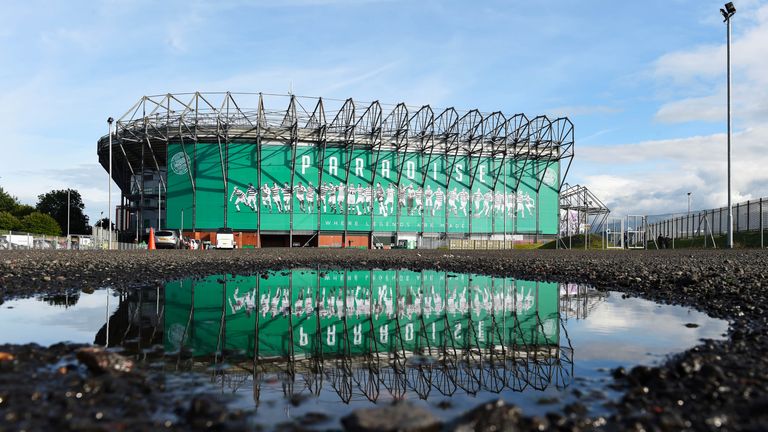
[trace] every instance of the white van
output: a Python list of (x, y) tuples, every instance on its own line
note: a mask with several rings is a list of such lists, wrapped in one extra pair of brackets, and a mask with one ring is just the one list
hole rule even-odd
[(230, 228), (218, 228), (216, 236), (216, 249), (234, 249), (236, 246), (233, 230)]

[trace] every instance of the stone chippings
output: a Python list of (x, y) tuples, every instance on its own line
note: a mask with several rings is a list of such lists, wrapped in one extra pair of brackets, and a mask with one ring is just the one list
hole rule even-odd
[(10, 353), (12, 360), (0, 361), (0, 431), (23, 430), (77, 430), (100, 431), (131, 430), (190, 430), (199, 428), (237, 430), (246, 427), (246, 413), (239, 411), (228, 411), (222, 403), (211, 397), (200, 395), (185, 399), (168, 397), (165, 393), (166, 385), (163, 374), (155, 371), (136, 371), (117, 364), (132, 364), (131, 360), (114, 353), (85, 346), (60, 343), (44, 348), (35, 344), (21, 345), (0, 345), (0, 352)]
[(366, 409), (359, 409), (345, 417), (341, 420), (346, 430), (354, 432), (438, 432), (442, 426), (439, 420), (430, 412), (423, 408), (404, 402), (391, 405)]
[[(768, 430), (768, 252), (758, 250), (720, 251), (451, 251), (381, 251), (309, 249), (258, 249), (245, 251), (116, 251), (112, 252), (0, 251), (0, 300), (43, 293), (57, 294), (69, 290), (91, 291), (108, 285), (118, 289), (160, 284), (168, 280), (221, 273), (251, 274), (266, 270), (303, 267), (376, 269), (385, 268), (432, 269), (554, 281), (583, 282), (660, 302), (689, 306), (732, 322), (727, 341), (707, 341), (656, 366), (613, 370), (614, 386), (625, 393), (606, 417), (594, 417), (579, 407), (534, 418), (501, 401), (476, 407), (460, 418), (440, 425), (443, 430), (670, 430)], [(132, 372), (102, 372), (86, 367), (74, 358), (77, 347), (58, 345), (45, 349), (32, 345), (0, 347), (0, 352), (11, 353), (12, 360), (0, 361), (0, 431), (22, 429), (113, 429), (114, 422), (122, 429), (155, 428), (157, 410), (174, 413), (173, 428), (239, 428), (243, 413), (229, 413), (218, 401), (202, 396), (181, 403), (162, 396), (163, 378), (137, 367)], [(73, 358), (65, 373), (45, 365), (56, 365), (69, 356)], [(82, 392), (87, 387), (98, 392)]]

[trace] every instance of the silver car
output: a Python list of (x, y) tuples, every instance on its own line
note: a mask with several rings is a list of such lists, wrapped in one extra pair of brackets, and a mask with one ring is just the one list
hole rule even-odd
[(156, 248), (161, 249), (161, 248), (178, 249), (180, 245), (180, 239), (178, 235), (175, 231), (171, 230), (160, 230), (155, 233), (155, 242)]

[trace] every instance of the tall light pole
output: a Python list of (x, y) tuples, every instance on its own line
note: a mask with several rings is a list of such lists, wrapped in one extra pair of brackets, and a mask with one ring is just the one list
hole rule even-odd
[(688, 209), (686, 219), (686, 231), (688, 236), (690, 236), (691, 220), (691, 192), (687, 192), (688, 204)]
[(67, 193), (67, 203), (68, 207), (67, 212), (67, 249), (71, 249), (70, 232), (70, 218), (71, 206), (70, 195), (71, 189), (68, 188)]
[[(69, 212), (72, 207), (70, 203), (69, 196), (70, 189), (67, 189), (67, 243), (69, 243)], [(67, 246), (67, 249), (69, 249), (69, 246)]]
[(109, 144), (109, 161), (108, 194), (108, 210), (107, 225), (109, 234), (108, 235), (108, 249), (112, 249), (112, 242), (111, 219), (111, 194), (112, 172), (112, 124), (114, 120), (111, 116), (107, 120), (108, 124), (109, 138), (108, 142)]
[(724, 9), (720, 9), (727, 27), (727, 190), (728, 219), (727, 224), (727, 248), (733, 248), (733, 217), (732, 208), (731, 185), (731, 141), (732, 137), (731, 112), (731, 75), (730, 52), (731, 28), (731, 18), (735, 14), (736, 9), (731, 1), (724, 5)]

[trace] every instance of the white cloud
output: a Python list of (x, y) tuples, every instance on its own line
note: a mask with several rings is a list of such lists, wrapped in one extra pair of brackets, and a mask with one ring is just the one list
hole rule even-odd
[(297, 7), (328, 6), (335, 6), (352, 7), (362, 5), (378, 3), (391, 3), (399, 0), (290, 0), (268, 1), (264, 1), (257, 3), (251, 1), (233, 0), (218, 2), (221, 6), (230, 8), (248, 6), (253, 7), (274, 8)]
[[(586, 146), (579, 149), (580, 163), (594, 167), (593, 171), (608, 174), (586, 175), (584, 183), (616, 214), (662, 214), (683, 211), (687, 208), (686, 195), (689, 191), (693, 192), (695, 209), (718, 207), (726, 202), (726, 134), (713, 135), (605, 146)], [(755, 198), (768, 194), (768, 160), (765, 144), (768, 140), (768, 127), (763, 126), (745, 130), (734, 134), (732, 142), (732, 186), (734, 202)]]
[[(667, 123), (680, 123), (694, 121), (716, 122), (724, 120), (726, 99), (726, 47), (725, 42), (718, 45), (705, 45), (663, 55), (654, 64), (654, 75), (660, 88), (682, 97), (662, 104), (656, 114), (656, 120)], [(755, 9), (746, 9), (732, 21), (743, 31), (734, 32), (731, 57), (732, 73), (732, 105), (733, 115), (749, 120), (764, 119), (768, 111), (768, 37), (768, 4)]]
[[(721, 180), (724, 176), (724, 136), (717, 135), (619, 145), (615, 151), (602, 145), (599, 151), (579, 144), (614, 131), (627, 131), (624, 109), (634, 111), (632, 94), (616, 98), (609, 89), (594, 89), (582, 73), (572, 71), (560, 57), (541, 63), (529, 81), (515, 81), (516, 62), (530, 63), (529, 54), (521, 47), (520, 57), (504, 54), (481, 62), (468, 60), (487, 52), (477, 42), (487, 36), (477, 28), (441, 28), (439, 22), (410, 21), (394, 22), (392, 35), (351, 33), (343, 27), (328, 27), (328, 18), (353, 10), (371, 17), (355, 0), (292, 0), (288, 2), (173, 2), (159, 6), (146, 0), (126, 3), (113, 0), (97, 4), (51, 6), (8, 5), (8, 13), (0, 15), (0, 58), (5, 76), (0, 94), (0, 127), (5, 137), (0, 145), (2, 186), (33, 204), (37, 194), (75, 184), (82, 190), (91, 217), (105, 206), (104, 170), (96, 163), (95, 141), (106, 132), (106, 116), (118, 117), (142, 95), (181, 91), (260, 91), (285, 94), (291, 85), (295, 94), (384, 102), (468, 108), (491, 101), (528, 97), (530, 89), (543, 89), (530, 98), (554, 107), (549, 112), (610, 118), (598, 131), (576, 143), (577, 166), (599, 165), (600, 176), (581, 177), (599, 182), (600, 197), (629, 209), (636, 205), (657, 212), (679, 205), (678, 190), (703, 186), (701, 193), (723, 201)], [(768, 137), (757, 128), (768, 115), (768, 6), (750, 11), (757, 3), (738, 2), (738, 25), (734, 34), (734, 112), (739, 128), (753, 127), (735, 139), (734, 156), (740, 165), (734, 172), (753, 181), (737, 179), (736, 188), (756, 194), (767, 183), (760, 169), (766, 162), (756, 149), (740, 156), (748, 142), (760, 144)], [(722, 122), (724, 103), (724, 46), (709, 44), (662, 56), (653, 66), (653, 76), (666, 95), (656, 114), (661, 137), (668, 124), (701, 120)], [(587, 89), (591, 94), (577, 101), (553, 97), (545, 83), (558, 82)], [(305, 25), (285, 32), (267, 31), (276, 18)], [(514, 86), (505, 87), (494, 71), (507, 69)], [(255, 17), (247, 27), (233, 25), (235, 14)], [(82, 179), (62, 171), (69, 167), (87, 174)], [(313, 33), (306, 23), (327, 27)], [(489, 45), (506, 43), (494, 37)], [(490, 111), (500, 108), (493, 105), (480, 108)], [(440, 5), (448, 15), (452, 6)], [(326, 20), (313, 19), (325, 13)], [(594, 94), (612, 95), (595, 99)]]
[(720, 94), (700, 97), (693, 97), (667, 103), (661, 106), (655, 116), (656, 120), (665, 123), (680, 123), (698, 121), (718, 122), (723, 121), (726, 115), (726, 100), (725, 96)]
[(166, 41), (171, 50), (177, 53), (183, 53), (188, 51), (191, 44), (189, 40), (193, 35), (198, 35), (204, 21), (201, 15), (199, 4), (193, 3), (186, 9), (184, 13), (180, 14), (169, 21), (166, 28)]
[[(353, 96), (356, 100), (371, 101), (380, 97), (393, 98), (381, 102), (442, 103), (461, 85), (440, 74), (419, 74), (403, 79), (410, 72), (400, 60), (374, 64), (349, 62), (343, 65), (302, 67), (275, 66), (235, 72), (213, 79), (199, 80), (189, 77), (179, 77), (171, 85), (164, 77), (114, 76), (79, 84), (76, 90), (62, 84), (59, 77), (49, 71), (32, 75), (24, 85), (9, 90), (0, 97), (0, 130), (5, 131), (5, 139), (0, 145), (4, 160), (13, 162), (0, 168), (0, 184), (24, 203), (35, 205), (38, 195), (54, 189), (75, 188), (80, 192), (91, 220), (97, 220), (99, 212), (107, 208), (106, 173), (96, 160), (96, 141), (107, 132), (106, 117), (110, 114), (117, 118), (144, 94), (172, 91), (243, 91), (256, 90), (285, 94), (291, 84), (295, 93), (340, 98)], [(119, 201), (119, 188), (113, 185), (113, 206)], [(284, 105), (267, 106), (274, 109), (285, 109), (288, 98), (283, 98)], [(119, 94), (119, 99), (105, 99), (111, 94)], [(255, 103), (244, 102), (247, 108), (256, 107)]]
[[(679, 306), (664, 306), (660, 308), (654, 302), (635, 298), (621, 299), (620, 293), (611, 293), (607, 299), (594, 305), (586, 319), (568, 323), (570, 337), (581, 361), (592, 360), (606, 360), (643, 363), (697, 344), (702, 337), (711, 337), (718, 338), (728, 330), (728, 321), (712, 319), (705, 314)], [(689, 328), (684, 325), (691, 322), (698, 324), (698, 328)], [(648, 339), (647, 335), (656, 335)]]
[(614, 114), (622, 112), (624, 110), (618, 107), (605, 105), (576, 105), (574, 106), (567, 106), (557, 107), (545, 110), (548, 115), (552, 115), (557, 117), (562, 116), (594, 115), (599, 114), (603, 115), (608, 114)]
[[(727, 199), (726, 133), (712, 134), (595, 146), (577, 146), (578, 163), (583, 173), (588, 170), (599, 174), (582, 176), (582, 181), (618, 215), (635, 214), (666, 214), (687, 210), (687, 193), (692, 192), (694, 210), (724, 206)], [(740, 5), (738, 16), (739, 31), (734, 32), (732, 57), (734, 81), (732, 103), (735, 128), (732, 145), (732, 190), (734, 203), (768, 195), (768, 154), (765, 150), (768, 134), (765, 120), (768, 116), (768, 6), (753, 3)], [(663, 55), (653, 63), (653, 84), (667, 97), (654, 114), (658, 123), (716, 122), (725, 123), (726, 112), (725, 63), (725, 43), (718, 45), (704, 45)]]
[(695, 79), (704, 77), (708, 78), (721, 77), (724, 73), (724, 62), (726, 49), (724, 45), (708, 45), (696, 47), (688, 51), (669, 53), (662, 56), (655, 62), (654, 73), (660, 79), (672, 79), (676, 83), (687, 83)]
[(607, 128), (609, 129), (605, 129), (599, 130), (591, 134), (584, 137), (579, 138), (579, 143), (581, 144), (589, 141), (602, 135), (603, 135), (617, 131), (617, 129), (615, 128)]

